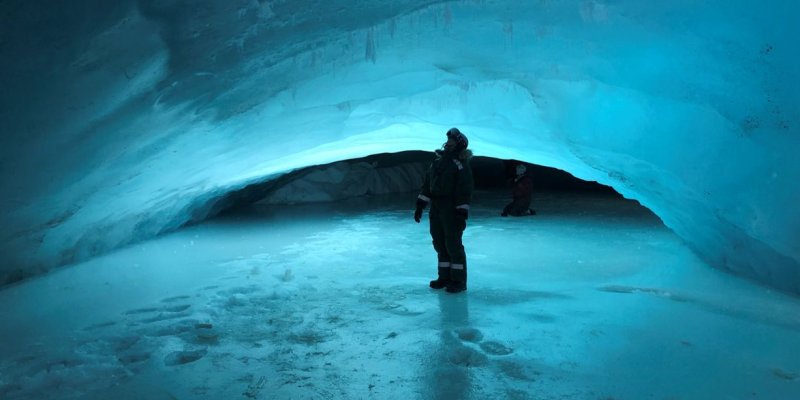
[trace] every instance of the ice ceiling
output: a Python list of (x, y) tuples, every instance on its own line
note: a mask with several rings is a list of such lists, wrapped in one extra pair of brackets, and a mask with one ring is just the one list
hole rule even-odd
[(468, 134), (476, 155), (518, 159), (563, 169), (581, 178), (605, 183), (650, 208), (710, 264), (800, 294), (800, 164), (797, 153), (800, 148), (798, 3), (791, 0), (607, 0), (474, 0), (452, 1), (416, 0), (206, 0), (74, 1), (8, 0), (0, 2), (0, 83), (2, 226), (0, 280), (13, 281), (208, 217), (218, 196), (253, 182), (269, 179), (296, 168), (379, 153), (438, 148), (448, 127), (457, 126)]

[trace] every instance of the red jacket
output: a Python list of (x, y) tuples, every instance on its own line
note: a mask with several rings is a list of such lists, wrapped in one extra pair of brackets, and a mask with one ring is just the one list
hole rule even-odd
[(532, 196), (533, 188), (533, 183), (531, 178), (527, 175), (523, 175), (515, 179), (512, 193), (514, 199), (520, 199)]

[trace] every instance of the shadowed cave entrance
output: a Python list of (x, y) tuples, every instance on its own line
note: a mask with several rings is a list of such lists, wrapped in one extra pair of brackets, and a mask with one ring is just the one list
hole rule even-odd
[[(365, 196), (410, 194), (411, 210), (424, 173), (434, 156), (432, 152), (408, 151), (406, 152), (377, 154), (362, 158), (348, 160), (326, 165), (312, 166), (290, 172), (274, 180), (251, 185), (222, 197), (214, 207), (221, 214), (241, 211), (246, 208), (270, 205), (322, 203)], [(510, 201), (510, 190), (515, 174), (515, 167), (520, 164), (525, 165), (534, 183), (534, 196), (532, 207), (546, 195), (567, 194), (623, 199), (620, 195), (610, 187), (598, 183), (581, 180), (564, 171), (517, 160), (503, 160), (490, 157), (476, 156), (471, 161), (476, 192), (472, 202), (483, 203), (491, 199), (496, 202), (504, 192)]]

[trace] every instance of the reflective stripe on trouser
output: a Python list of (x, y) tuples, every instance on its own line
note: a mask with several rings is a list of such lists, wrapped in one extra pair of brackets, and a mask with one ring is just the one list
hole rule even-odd
[(467, 276), (466, 265), (456, 264), (452, 264), (450, 271), (450, 280), (456, 282), (463, 283), (465, 286), (467, 281)]
[(446, 282), (450, 280), (451, 263), (447, 262), (439, 262), (438, 265), (438, 280)]
[[(455, 216), (455, 202), (451, 199), (434, 198), (432, 201), (429, 215), (430, 227), (430, 231), (433, 241), (434, 248), (437, 253), (439, 264), (448, 263), (450, 268), (450, 279), (462, 282), (466, 282), (466, 256), (462, 241), (462, 236), (466, 225), (460, 226)], [(458, 272), (454, 274), (456, 269), (459, 265)]]

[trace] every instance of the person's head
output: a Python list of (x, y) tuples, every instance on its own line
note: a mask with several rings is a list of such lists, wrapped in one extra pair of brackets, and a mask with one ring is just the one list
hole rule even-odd
[(523, 164), (518, 164), (516, 167), (516, 175), (519, 176), (524, 175), (526, 172), (526, 166)]
[(451, 150), (457, 152), (464, 150), (468, 147), (469, 142), (466, 136), (456, 128), (451, 128), (446, 132), (447, 137), (447, 141), (444, 146), (446, 150)]

